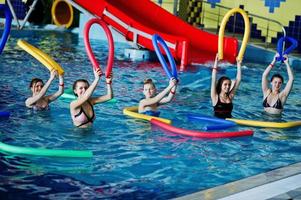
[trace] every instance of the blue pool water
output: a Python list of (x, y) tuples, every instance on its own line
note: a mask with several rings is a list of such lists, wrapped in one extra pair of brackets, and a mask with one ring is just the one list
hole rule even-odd
[[(166, 199), (180, 196), (219, 185), (301, 161), (301, 127), (282, 130), (267, 128), (236, 127), (229, 130), (253, 129), (255, 136), (225, 139), (198, 139), (171, 134), (151, 127), (149, 123), (124, 116), (121, 111), (124, 107), (136, 105), (142, 97), (142, 80), (149, 77), (155, 79), (159, 91), (168, 84), (166, 76), (157, 63), (136, 63), (123, 60), (124, 44), (116, 44), (115, 49), (114, 79), (113, 83), (114, 93), (118, 103), (103, 103), (95, 106), (97, 118), (92, 129), (80, 130), (72, 126), (68, 102), (60, 100), (52, 103), (50, 111), (36, 113), (25, 108), (24, 101), (30, 94), (28, 85), (32, 77), (40, 77), (46, 81), (49, 77), (49, 72), (30, 56), (16, 46), (17, 38), (22, 38), (42, 49), (62, 65), (65, 70), (65, 87), (70, 87), (76, 78), (86, 78), (91, 82), (93, 76), (90, 64), (85, 52), (83, 40), (70, 33), (31, 31), (11, 36), (1, 59), (0, 68), (1, 73), (0, 86), (0, 111), (11, 111), (11, 117), (7, 120), (1, 119), (0, 124), (1, 141), (13, 145), (59, 149), (68, 149), (91, 150), (95, 153), (92, 159), (81, 159), (53, 158), (12, 155), (1, 152), (0, 168), (1, 172), (0, 187), (0, 196), (10, 200), (19, 197), (31, 199), (37, 198), (44, 199), (131, 199), (135, 198), (154, 199)], [(175, 100), (171, 103), (160, 108), (162, 117), (173, 119), (173, 125), (193, 129), (200, 129), (204, 126), (196, 122), (187, 122), (186, 113), (199, 113), (213, 115), (210, 99), (210, 68), (204, 65), (196, 67), (179, 75), (180, 83)], [(260, 81), (263, 67), (257, 64), (244, 63), (242, 84), (235, 99), (233, 117), (240, 118), (273, 120), (262, 114), (262, 98)], [(280, 121), (301, 120), (299, 110), (301, 103), (298, 95), (301, 91), (300, 68), (295, 74), (295, 84), (285, 106), (285, 111)], [(97, 56), (103, 64), (106, 58), (107, 42), (91, 41)], [(236, 70), (233, 66), (222, 65), (222, 72), (234, 78)], [(97, 94), (105, 94), (103, 78), (96, 91)], [(49, 91), (56, 91), (59, 83), (56, 79)], [(287, 77), (285, 68), (276, 69)]]

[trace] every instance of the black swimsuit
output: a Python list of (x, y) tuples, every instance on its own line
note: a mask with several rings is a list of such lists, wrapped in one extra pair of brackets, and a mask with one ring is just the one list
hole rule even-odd
[(264, 100), (263, 103), (263, 107), (268, 108), (268, 107), (278, 109), (283, 109), (283, 106), (281, 101), (279, 97), (279, 96), (278, 94), (278, 99), (277, 100), (273, 106), (270, 106), (268, 102), (267, 101), (269, 95), (271, 94), (270, 92), (268, 96), (267, 94), (267, 96)]
[(88, 100), (88, 104), (91, 106), (92, 112), (93, 113), (91, 117), (90, 118), (84, 110), (83, 107), (81, 107), (79, 113), (75, 115), (74, 114), (74, 119), (78, 117), (83, 113), (87, 120), (83, 122), (79, 125), (76, 127), (78, 127), (82, 126), (91, 122), (92, 124), (95, 118), (95, 115), (93, 106)]
[(214, 115), (219, 118), (230, 118), (232, 117), (231, 113), (233, 109), (233, 104), (232, 102), (228, 103), (224, 103), (220, 101), (220, 97), (218, 95), (218, 101), (216, 105), (214, 107)]

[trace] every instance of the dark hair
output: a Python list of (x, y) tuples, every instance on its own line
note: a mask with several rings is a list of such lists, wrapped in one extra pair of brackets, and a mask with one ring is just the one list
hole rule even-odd
[(42, 79), (37, 78), (33, 78), (31, 81), (29, 86), (30, 88), (35, 84), (39, 82), (42, 82), (40, 83), (44, 84)]
[(225, 80), (229, 80), (231, 82), (230, 78), (226, 77), (227, 76), (224, 76), (220, 77), (218, 81), (216, 86), (216, 90), (217, 94), (220, 94), (222, 85)]
[[(83, 82), (87, 84), (89, 88), (89, 82), (87, 80), (83, 79), (80, 79), (76, 80), (73, 84), (73, 89), (74, 91), (78, 82)], [(78, 95), (74, 93), (75, 97), (76, 96)]]
[(280, 78), (283, 84), (284, 81), (283, 76), (282, 76), (278, 73), (276, 74), (274, 74), (271, 78), (271, 82), (272, 82), (274, 78)]

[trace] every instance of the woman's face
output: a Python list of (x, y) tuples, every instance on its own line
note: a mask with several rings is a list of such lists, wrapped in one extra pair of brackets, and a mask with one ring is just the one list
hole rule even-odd
[(88, 88), (89, 87), (87, 83), (83, 82), (78, 82), (77, 81), (76, 86), (74, 90), (74, 93), (77, 94), (78, 97), (82, 96)]
[(271, 82), (272, 87), (272, 91), (276, 91), (279, 92), (281, 88), (282, 84), (282, 82), (281, 78), (276, 77), (275, 76)]
[(39, 82), (41, 81), (34, 83), (31, 88), (31, 89), (34, 95), (35, 94), (39, 94), (44, 85), (43, 82)]
[(230, 90), (231, 85), (231, 81), (229, 80), (224, 80), (221, 87), (221, 91), (225, 93), (228, 93)]
[(153, 84), (146, 84), (144, 85), (143, 94), (144, 94), (146, 98), (150, 98), (154, 96), (156, 92), (156, 89)]

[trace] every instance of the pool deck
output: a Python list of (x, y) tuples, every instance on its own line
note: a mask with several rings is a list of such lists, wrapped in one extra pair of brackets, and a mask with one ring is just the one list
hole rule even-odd
[(264, 173), (260, 174), (236, 181), (223, 185), (212, 188), (198, 192), (188, 195), (181, 197), (175, 199), (178, 200), (211, 200), (215, 199), (226, 200), (261, 200), (265, 199), (274, 200), (301, 200), (301, 162), (293, 164), (286, 167), (280, 168)]

